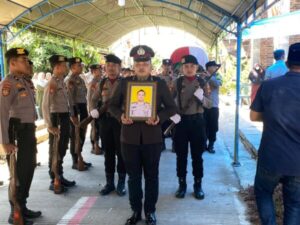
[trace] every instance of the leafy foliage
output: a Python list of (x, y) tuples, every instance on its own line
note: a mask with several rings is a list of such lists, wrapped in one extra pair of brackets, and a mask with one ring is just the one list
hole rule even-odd
[(93, 46), (77, 41), (74, 44), (75, 51), (73, 56), (73, 40), (44, 33), (37, 32), (33, 32), (29, 30), (22, 32), (22, 34), (11, 43), (9, 44), (8, 48), (15, 47), (23, 47), (27, 49), (30, 53), (30, 57), (34, 64), (34, 71), (50, 71), (50, 66), (48, 62), (49, 57), (54, 54), (59, 54), (63, 55), (67, 57), (77, 56), (82, 58), (83, 62), (87, 65), (95, 63), (99, 63), (100, 59), (99, 49)]

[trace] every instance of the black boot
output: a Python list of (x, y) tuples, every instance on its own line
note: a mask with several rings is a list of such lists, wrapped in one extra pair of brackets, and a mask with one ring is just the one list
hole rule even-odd
[(126, 194), (125, 185), (126, 174), (119, 174), (119, 178), (116, 191), (119, 196), (124, 196)]
[(155, 213), (146, 213), (146, 225), (156, 225), (156, 218)]
[(205, 196), (203, 191), (202, 188), (202, 182), (201, 178), (195, 178), (194, 185), (194, 197), (199, 200), (205, 199), (204, 198)]
[[(66, 187), (62, 184), (61, 183), (60, 190), (53, 193), (58, 194), (62, 194), (68, 191), (68, 188)], [(49, 187), (49, 190), (54, 191), (54, 181), (52, 180)]]
[(41, 211), (34, 211), (29, 209), (25, 206), (22, 211), (23, 211), (23, 216), (27, 218), (28, 219), (34, 219), (39, 217), (43, 214), (42, 213)]
[[(11, 212), (8, 219), (8, 223), (10, 224), (14, 224), (14, 215), (13, 217), (14, 213), (14, 207), (12, 203), (13, 202), (10, 202), (11, 210)], [(24, 225), (33, 225), (34, 223), (33, 221), (27, 220), (27, 219), (23, 214), (23, 219)]]
[(74, 181), (70, 181), (66, 179), (62, 176), (61, 177), (61, 182), (63, 186), (68, 187), (72, 187), (76, 185), (76, 182)]
[(132, 216), (129, 218), (127, 220), (125, 224), (126, 225), (134, 225), (139, 221), (141, 220), (141, 212), (133, 212)]
[(106, 177), (106, 182), (107, 182), (103, 189), (102, 190), (101, 189), (99, 193), (102, 195), (107, 195), (111, 193), (111, 192), (115, 190), (114, 179), (114, 174), (107, 174)]
[(210, 142), (207, 148), (207, 151), (212, 154), (216, 153), (215, 152), (214, 147), (214, 143)]
[(184, 198), (185, 196), (186, 190), (187, 188), (186, 179), (185, 177), (183, 178), (179, 178), (179, 186), (175, 194), (175, 197), (178, 198)]

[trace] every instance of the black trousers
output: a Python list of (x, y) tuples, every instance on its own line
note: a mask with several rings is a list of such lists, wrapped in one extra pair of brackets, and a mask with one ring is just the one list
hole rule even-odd
[[(71, 124), (70, 143), (70, 150), (74, 164), (76, 164), (78, 160), (78, 157), (76, 153), (75, 146), (75, 127), (72, 122)], [(78, 103), (80, 104), (76, 104), (75, 111), (75, 116), (79, 116), (79, 120), (80, 122), (86, 118), (87, 118), (88, 114), (87, 109), (87, 104), (85, 103)], [(82, 153), (82, 148), (84, 144), (85, 140), (86, 133), (86, 129), (80, 129), (80, 136), (81, 150), (80, 150)]]
[(93, 146), (92, 148), (94, 148), (94, 144), (98, 142), (100, 137), (100, 120), (98, 119), (94, 119), (91, 123), (91, 130), (90, 139)]
[(209, 144), (213, 145), (216, 140), (216, 135), (218, 131), (218, 126), (219, 112), (219, 108), (215, 107), (209, 109), (205, 109), (204, 113), (206, 130), (206, 142), (209, 141)]
[(159, 180), (158, 176), (159, 172), (159, 164), (161, 152), (161, 143), (157, 144), (139, 145), (133, 145), (122, 143), (121, 145), (121, 149), (125, 164), (127, 173), (129, 177), (128, 181), (129, 197), (130, 204), (133, 211), (141, 212), (142, 208), (142, 201), (143, 197), (142, 182), (142, 174), (144, 170), (145, 186), (145, 196), (144, 209), (145, 213), (150, 213), (155, 212), (156, 208), (155, 207), (158, 199), (159, 187)]
[(190, 116), (182, 115), (181, 118), (181, 122), (176, 125), (175, 136), (174, 134), (175, 149), (177, 157), (177, 177), (186, 177), (187, 171), (188, 148), (190, 143), (191, 154), (192, 160), (193, 174), (195, 178), (203, 178), (203, 162), (202, 155), (205, 149), (205, 128), (204, 119), (202, 114), (195, 114)]
[[(60, 129), (60, 136), (58, 146), (58, 151), (60, 159), (58, 162), (58, 165), (59, 175), (63, 175), (63, 160), (66, 154), (66, 152), (68, 147), (70, 132), (70, 117), (69, 113), (51, 113), (50, 117), (53, 127), (59, 127)], [(49, 134), (49, 160), (48, 164), (49, 168), (49, 173), (51, 180), (54, 180), (54, 174), (52, 171), (52, 161), (53, 153), (54, 139), (54, 135), (50, 133)]]
[[(117, 171), (120, 174), (125, 174), (126, 172), (124, 162), (121, 153), (120, 134), (121, 130), (121, 126), (119, 122), (114, 118), (108, 115), (103, 115), (100, 119), (100, 131), (101, 135), (102, 145), (105, 150), (105, 155), (104, 153), (105, 161), (104, 160), (105, 167), (105, 171), (107, 175), (110, 174), (114, 174), (116, 165), (117, 164)], [(116, 162), (116, 155), (117, 157), (117, 163)]]
[[(35, 134), (35, 123), (20, 123), (20, 119), (11, 118), (9, 122), (9, 135), (10, 143), (15, 143), (17, 140), (17, 146), (18, 150), (17, 155), (17, 160), (16, 164), (17, 168), (17, 176), (19, 181), (19, 185), (17, 189), (17, 199), (22, 208), (27, 204), (27, 199), (29, 196), (29, 192), (31, 185), (36, 165), (37, 144)], [(10, 162), (9, 156), (7, 157), (8, 166)], [(12, 202), (9, 203), (13, 204)]]

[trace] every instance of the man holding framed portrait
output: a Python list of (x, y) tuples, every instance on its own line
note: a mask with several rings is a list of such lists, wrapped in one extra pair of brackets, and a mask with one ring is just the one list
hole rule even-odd
[(158, 170), (161, 151), (162, 137), (161, 124), (169, 118), (175, 115), (177, 107), (165, 82), (159, 78), (150, 75), (152, 67), (151, 59), (154, 55), (153, 50), (149, 47), (144, 45), (140, 45), (133, 48), (130, 53), (134, 60), (134, 66), (135, 76), (124, 78), (120, 83), (110, 101), (109, 110), (114, 117), (121, 121), (122, 125), (121, 132), (121, 151), (129, 178), (128, 182), (129, 196), (130, 204), (134, 214), (126, 221), (126, 225), (136, 224), (141, 218), (143, 192), (142, 189), (142, 174), (144, 170), (145, 184), (145, 195), (144, 210), (146, 218), (146, 224), (151, 225), (156, 225), (155, 211), (155, 207), (158, 197)]

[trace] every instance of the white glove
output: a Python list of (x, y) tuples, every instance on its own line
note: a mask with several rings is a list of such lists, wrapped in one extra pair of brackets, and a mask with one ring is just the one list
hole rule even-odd
[(172, 120), (172, 122), (175, 122), (173, 123), (178, 124), (181, 120), (181, 116), (178, 114), (173, 115), (171, 118), (170, 116), (170, 120)]
[(201, 102), (204, 98), (204, 93), (203, 89), (199, 87), (194, 93), (195, 98), (196, 96)]
[(95, 119), (99, 118), (99, 113), (97, 109), (92, 109), (94, 110), (91, 110), (90, 115), (93, 116), (91, 117)]

